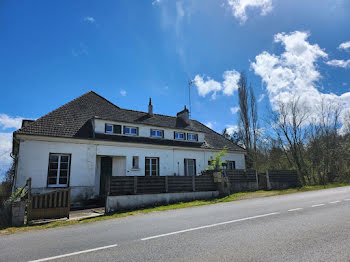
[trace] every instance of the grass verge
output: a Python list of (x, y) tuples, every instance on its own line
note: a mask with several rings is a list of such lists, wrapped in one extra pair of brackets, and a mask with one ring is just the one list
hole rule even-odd
[(192, 207), (201, 206), (211, 204), (221, 203), (249, 199), (265, 197), (302, 192), (318, 190), (345, 186), (349, 186), (350, 183), (340, 183), (336, 184), (332, 184), (311, 186), (307, 186), (296, 188), (281, 190), (262, 191), (247, 192), (235, 193), (223, 198), (218, 198), (207, 200), (199, 200), (188, 202), (182, 202), (174, 204), (164, 206), (160, 206), (154, 207), (131, 211), (120, 212), (111, 214), (107, 214), (102, 216), (90, 218), (84, 218), (79, 220), (69, 221), (55, 221), (42, 225), (29, 225), (21, 227), (14, 227), (0, 228), (0, 234), (10, 234), (19, 232), (23, 232), (31, 230), (53, 228), (61, 226), (65, 226), (79, 224), (94, 222), (123, 217), (160, 211), (171, 210)]

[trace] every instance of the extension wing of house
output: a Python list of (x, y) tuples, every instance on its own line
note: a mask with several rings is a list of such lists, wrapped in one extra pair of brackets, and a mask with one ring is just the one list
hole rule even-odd
[(158, 114), (154, 114), (150, 99), (147, 112), (129, 110), (120, 108), (99, 95), (91, 91), (62, 106), (48, 114), (34, 121), (23, 120), (22, 128), (14, 132), (13, 141), (13, 154), (16, 158), (16, 167), (15, 186), (19, 187), (24, 185), (27, 179), (31, 176), (33, 192), (43, 192), (64, 187), (70, 187), (72, 200), (78, 200), (104, 195), (106, 176), (165, 176), (169, 175), (188, 176), (199, 175), (201, 171), (206, 169), (217, 152), (227, 147), (227, 153), (223, 158), (227, 163), (227, 169), (245, 169), (245, 150), (196, 120), (189, 119), (189, 112), (186, 108), (178, 113), (176, 117)]

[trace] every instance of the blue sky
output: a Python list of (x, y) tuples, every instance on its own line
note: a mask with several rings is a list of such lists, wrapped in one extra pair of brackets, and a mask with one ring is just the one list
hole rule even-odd
[(237, 122), (237, 76), (240, 71), (245, 71), (259, 101), (260, 117), (280, 99), (288, 99), (295, 94), (310, 98), (309, 104), (313, 107), (323, 98), (334, 98), (346, 109), (350, 108), (350, 2), (346, 0), (203, 0), (86, 1), (15, 1), (3, 0), (0, 5), (0, 173), (7, 168), (10, 159), (8, 154), (11, 149), (11, 134), (20, 124), (22, 118), (37, 118), (90, 90), (94, 90), (120, 107), (145, 111), (150, 96), (156, 113), (174, 115), (188, 103), (188, 80), (196, 80), (191, 90), (192, 108), (192, 117), (220, 131), (226, 127), (233, 129)]

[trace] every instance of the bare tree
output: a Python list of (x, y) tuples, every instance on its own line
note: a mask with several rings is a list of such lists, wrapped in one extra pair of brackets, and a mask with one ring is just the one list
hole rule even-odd
[(273, 113), (273, 122), (272, 127), (276, 134), (281, 147), (283, 150), (288, 160), (295, 165), (300, 179), (302, 184), (305, 184), (305, 177), (309, 178), (306, 169), (303, 156), (304, 150), (304, 144), (306, 141), (307, 133), (305, 129), (306, 121), (308, 120), (309, 114), (307, 108), (301, 105), (299, 98), (294, 98), (289, 102), (285, 103), (281, 102), (279, 104), (279, 108), (277, 112)]

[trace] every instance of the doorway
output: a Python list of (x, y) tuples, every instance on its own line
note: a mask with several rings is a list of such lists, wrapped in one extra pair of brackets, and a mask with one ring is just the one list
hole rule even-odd
[(100, 196), (105, 196), (106, 192), (106, 185), (107, 177), (111, 177), (112, 175), (112, 157), (101, 157), (101, 163), (100, 182)]

